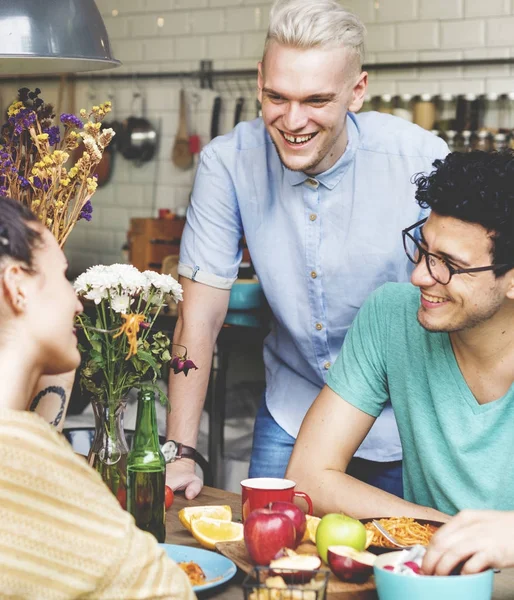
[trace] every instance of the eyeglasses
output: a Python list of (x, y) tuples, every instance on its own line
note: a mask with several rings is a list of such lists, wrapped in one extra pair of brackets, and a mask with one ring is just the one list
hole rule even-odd
[(403, 244), (405, 252), (410, 261), (415, 264), (419, 264), (424, 256), (428, 272), (434, 280), (443, 285), (447, 285), (450, 281), (453, 275), (485, 271), (498, 269), (506, 267), (513, 267), (514, 265), (504, 264), (498, 264), (479, 267), (467, 268), (463, 269), (454, 267), (451, 263), (441, 257), (431, 253), (421, 247), (415, 236), (411, 233), (422, 226), (426, 222), (427, 217), (402, 231)]

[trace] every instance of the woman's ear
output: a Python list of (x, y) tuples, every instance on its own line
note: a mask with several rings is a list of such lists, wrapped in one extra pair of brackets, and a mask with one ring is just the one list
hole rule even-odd
[(19, 263), (12, 262), (4, 270), (2, 280), (2, 291), (7, 303), (13, 312), (19, 314), (25, 311), (27, 300), (27, 280), (28, 274)]

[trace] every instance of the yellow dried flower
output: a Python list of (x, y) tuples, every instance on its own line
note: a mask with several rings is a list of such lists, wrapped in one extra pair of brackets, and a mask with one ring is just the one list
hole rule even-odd
[(82, 118), (83, 118), (87, 117), (87, 113), (86, 109), (82, 108), (81, 110), (80, 108), (80, 113), (79, 113)]
[(50, 228), (51, 227), (53, 222), (51, 218), (47, 218), (46, 221), (46, 226)]
[(33, 210), (37, 209), (40, 206), (41, 202), (39, 199), (33, 201), (31, 207), (32, 207), (32, 211)]
[(78, 173), (79, 169), (75, 166), (74, 166), (69, 170), (68, 175), (70, 179), (75, 178)]
[(21, 101), (18, 101), (11, 104), (8, 109), (8, 116), (13, 116), (19, 113), (21, 109), (22, 109), (24, 105)]
[(48, 140), (49, 136), (49, 134), (47, 133), (40, 133), (42, 134), (38, 134), (36, 137), (37, 140), (44, 141)]
[(43, 162), (45, 166), (48, 166), (53, 164), (53, 161), (51, 157), (47, 155), (43, 157)]
[(93, 178), (89, 177), (86, 179), (87, 185), (87, 189), (90, 194), (92, 194), (96, 191), (98, 184), (96, 178)]
[(60, 184), (65, 187), (67, 187), (70, 183), (70, 178), (60, 179)]
[(64, 206), (64, 202), (60, 201), (58, 201), (55, 203), (55, 207), (59, 209), (63, 207)]

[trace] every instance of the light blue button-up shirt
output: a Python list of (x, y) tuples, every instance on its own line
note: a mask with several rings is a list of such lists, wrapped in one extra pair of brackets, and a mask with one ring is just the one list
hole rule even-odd
[[(314, 177), (291, 171), (283, 166), (261, 119), (239, 124), (231, 133), (217, 138), (207, 145), (202, 152), (181, 244), (179, 274), (211, 286), (229, 289), (236, 278), (242, 254), (240, 241), (244, 233), (253, 264), (273, 314), (272, 330), (264, 342), (267, 406), (278, 424), (295, 438), (304, 416), (324, 384), (328, 369), (338, 355), (350, 324), (369, 293), (387, 281), (409, 281), (410, 267), (402, 247), (401, 230), (423, 217), (414, 197), (413, 174), (432, 170), (433, 160), (446, 156), (448, 149), (443, 141), (425, 130), (390, 115), (371, 112), (357, 115), (348, 114), (348, 145), (343, 155), (331, 169)], [(382, 413), (356, 454), (370, 460), (389, 461), (401, 459), (401, 446), (392, 410), (389, 405)]]

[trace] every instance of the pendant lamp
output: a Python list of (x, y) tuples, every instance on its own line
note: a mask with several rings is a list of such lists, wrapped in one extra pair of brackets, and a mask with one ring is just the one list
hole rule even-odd
[(0, 75), (35, 74), (58, 74), (100, 70), (119, 66), (121, 63), (113, 58), (106, 29), (94, 0), (0, 0)]

